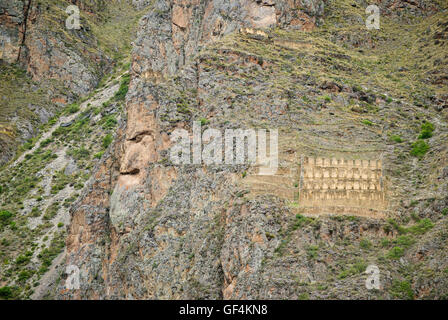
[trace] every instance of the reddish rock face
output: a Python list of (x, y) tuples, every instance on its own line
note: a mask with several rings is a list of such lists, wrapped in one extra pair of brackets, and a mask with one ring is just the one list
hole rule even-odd
[[(295, 2), (238, 0), (233, 2), (223, 1), (176, 0), (172, 1), (156, 1), (151, 11), (142, 18), (133, 53), (132, 71), (133, 75), (127, 101), (127, 122), (109, 159), (99, 168), (95, 181), (72, 214), (73, 219), (67, 244), (67, 264), (77, 264), (87, 275), (96, 267), (106, 281), (95, 289), (96, 293), (89, 289), (73, 296), (61, 289), (61, 298), (121, 297), (124, 291), (130, 292), (132, 284), (126, 281), (117, 284), (118, 269), (124, 256), (123, 245), (128, 241), (134, 241), (140, 226), (147, 225), (148, 212), (156, 212), (163, 201), (177, 199), (183, 203), (180, 207), (162, 208), (164, 217), (182, 215), (183, 227), (162, 223), (151, 231), (149, 237), (158, 239), (153, 251), (141, 246), (140, 257), (170, 260), (171, 267), (164, 266), (160, 273), (160, 280), (156, 279), (155, 273), (141, 275), (140, 283), (148, 283), (149, 290), (143, 289), (141, 297), (166, 298), (194, 297), (196, 289), (181, 291), (168, 289), (170, 283), (181, 281), (187, 286), (193, 285), (190, 279), (193, 273), (198, 272), (210, 283), (210, 290), (205, 296), (217, 298), (224, 296), (231, 297), (237, 294), (232, 288), (236, 281), (236, 270), (241, 268), (248, 275), (257, 269), (252, 258), (242, 256), (240, 260), (222, 262), (226, 269), (224, 285), (219, 265), (219, 238), (196, 229), (202, 224), (199, 212), (207, 207), (206, 220), (214, 219), (212, 215), (220, 216), (230, 224), (240, 222), (239, 207), (226, 210), (221, 206), (227, 200), (235, 185), (235, 175), (231, 173), (218, 174), (209, 181), (216, 186), (208, 190), (205, 185), (197, 184), (190, 190), (185, 186), (198, 179), (208, 179), (205, 174), (197, 173), (194, 178), (174, 167), (164, 165), (171, 142), (169, 135), (173, 129), (161, 123), (160, 112), (166, 107), (158, 96), (161, 91), (150, 84), (162, 84), (169, 77), (179, 72), (192, 61), (199, 48), (240, 29), (251, 30), (267, 29), (279, 25), (305, 29), (311, 28), (322, 13), (322, 1), (315, 1), (316, 8), (311, 8), (309, 14), (301, 12), (297, 15)], [(189, 271), (187, 265), (188, 258), (184, 253), (172, 260), (177, 242), (184, 237), (188, 238), (188, 246), (194, 251), (198, 250), (202, 241), (206, 240), (215, 251), (207, 249), (207, 261), (200, 262)], [(242, 243), (248, 237), (264, 248), (268, 247), (262, 231), (254, 233), (249, 228), (243, 236)], [(233, 253), (234, 247), (225, 247), (222, 260), (235, 255), (242, 255), (247, 246), (242, 244), (242, 251)], [(111, 235), (110, 246), (100, 248), (96, 245), (106, 233)], [(101, 261), (93, 262), (92, 258), (96, 249), (106, 253)], [(191, 87), (201, 90), (195, 82), (195, 73), (190, 71), (186, 78), (192, 80)], [(258, 60), (247, 57), (247, 65), (258, 64)], [(173, 194), (172, 189), (178, 189), (191, 195)], [(179, 121), (176, 127), (188, 127), (188, 122)], [(189, 209), (188, 197), (197, 198)], [(249, 209), (241, 208), (246, 217)], [(205, 195), (198, 191), (204, 187)]]
[(14, 63), (18, 61), (21, 45), (23, 41), (27, 11), (27, 5), (28, 1), (22, 0), (16, 0), (12, 1), (0, 1), (0, 59), (8, 63)]
[[(65, 38), (64, 32), (55, 30), (55, 26), (64, 27), (64, 20), (58, 21), (50, 21), (44, 17), (48, 8), (38, 2), (27, 0), (0, 1), (0, 58), (8, 63), (20, 63), (27, 71), (35, 81), (44, 81), (50, 79), (61, 81), (68, 90), (77, 95), (86, 95), (98, 82), (101, 75), (100, 65), (106, 66), (110, 61), (97, 51), (87, 50), (97, 45), (91, 36), (83, 30), (71, 34), (74, 38), (80, 37), (79, 42), (74, 44), (72, 39)], [(61, 1), (59, 10), (63, 10), (72, 3), (80, 6), (80, 9), (95, 14), (102, 5), (103, 1), (96, 1), (88, 5), (81, 1)]]
[(179, 68), (187, 63), (197, 52), (199, 47), (218, 39), (227, 34), (237, 31), (241, 28), (253, 28), (260, 29), (278, 26), (295, 28), (307, 30), (312, 29), (323, 14), (324, 1), (306, 1), (306, 12), (298, 10), (299, 6), (295, 1), (266, 1), (240, 0), (229, 3), (225, 1), (213, 1), (203, 2), (196, 0), (174, 0), (171, 7), (169, 1), (156, 1), (155, 9), (142, 18), (141, 25), (134, 49), (134, 60), (132, 69), (139, 77), (148, 79), (153, 77), (162, 78), (166, 76), (175, 74)]
[[(289, 214), (289, 209), (277, 200), (267, 199), (249, 201), (241, 198), (238, 180), (243, 172), (192, 167), (180, 168), (170, 165), (167, 160), (171, 132), (176, 128), (188, 128), (191, 120), (198, 116), (183, 106), (189, 103), (198, 107), (197, 113), (238, 119), (239, 111), (252, 120), (265, 113), (263, 121), (276, 121), (275, 126), (287, 122), (288, 108), (283, 97), (270, 106), (271, 95), (263, 101), (265, 82), (259, 79), (251, 80), (247, 85), (258, 89), (246, 102), (252, 109), (234, 110), (235, 106), (225, 103), (237, 95), (233, 90), (224, 91), (224, 86), (234, 89), (232, 76), (242, 70), (249, 79), (252, 73), (265, 71), (273, 62), (263, 60), (248, 53), (227, 48), (219, 53), (220, 65), (194, 58), (201, 48), (239, 30), (267, 41), (259, 46), (270, 45), (265, 29), (277, 26), (288, 29), (312, 30), (322, 16), (324, 0), (281, 1), (159, 0), (141, 20), (139, 33), (133, 48), (132, 79), (127, 99), (127, 122), (118, 135), (118, 140), (101, 165), (79, 201), (72, 209), (72, 221), (67, 242), (67, 265), (74, 264), (81, 269), (83, 288), (75, 292), (60, 291), (59, 298), (81, 298), (192, 299), (297, 298), (297, 284), (325, 282), (330, 271), (326, 263), (331, 263), (347, 254), (335, 248), (329, 250), (324, 259), (312, 260), (320, 241), (326, 241), (331, 248), (343, 241), (357, 241), (364, 236), (383, 237), (390, 235), (377, 220), (324, 219), (316, 221), (305, 230), (291, 233), (290, 254), (276, 260), (283, 245), (283, 233), (291, 230), (291, 219), (299, 219), (297, 227), (306, 219)], [(359, 283), (352, 282), (342, 289), (339, 297), (346, 297), (351, 289), (360, 298), (367, 298), (359, 290)], [(281, 40), (281, 44), (288, 49), (307, 48), (311, 44)], [(349, 90), (326, 82), (320, 88), (334, 94)], [(330, 133), (319, 130), (319, 134), (341, 135), (340, 128)], [(369, 136), (369, 145), (378, 138), (376, 133)], [(384, 5), (391, 7), (396, 2), (386, 1)], [(352, 146), (355, 134), (346, 143)], [(312, 82), (308, 85), (314, 89), (319, 86)], [(246, 98), (244, 94), (238, 94), (238, 100)], [(271, 264), (267, 269), (263, 265), (267, 260)], [(333, 120), (330, 116), (320, 123)], [(214, 55), (203, 57), (212, 60)], [(291, 100), (295, 93), (289, 93)]]
[[(44, 108), (51, 113), (64, 105), (88, 94), (98, 83), (104, 73), (108, 72), (112, 62), (97, 46), (96, 40), (88, 25), (82, 26), (80, 30), (66, 30), (65, 25), (66, 14), (65, 9), (72, 4), (79, 5), (83, 14), (87, 14), (94, 20), (98, 12), (104, 9), (105, 2), (101, 0), (91, 1), (71, 1), (67, 0), (49, 1), (17, 0), (0, 0), (0, 61), (9, 64), (14, 64), (17, 68), (24, 69), (29, 77), (46, 92), (52, 96), (47, 99), (52, 103)], [(19, 132), (9, 148), (0, 150), (0, 163), (6, 161), (15, 153), (15, 145), (24, 140), (31, 138)], [(30, 119), (18, 119), (13, 122), (28, 121)]]

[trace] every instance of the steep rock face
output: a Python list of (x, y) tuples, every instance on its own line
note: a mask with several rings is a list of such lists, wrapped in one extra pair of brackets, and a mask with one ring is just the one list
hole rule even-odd
[(2, 59), (9, 64), (19, 62), (27, 71), (34, 81), (42, 81), (50, 79), (58, 80), (71, 92), (77, 95), (85, 95), (97, 84), (102, 74), (106, 70), (105, 66), (110, 62), (102, 53), (89, 51), (88, 47), (94, 47), (94, 40), (85, 28), (79, 32), (67, 30), (70, 37), (66, 37), (67, 33), (62, 32), (65, 28), (65, 20), (68, 16), (53, 17), (49, 19), (49, 15), (53, 14), (54, 9), (65, 11), (66, 7), (72, 3), (79, 5), (81, 10), (85, 10), (95, 14), (103, 4), (99, 1), (88, 5), (78, 1), (60, 1), (56, 4), (27, 0), (19, 1), (0, 1), (0, 8), (1, 30), (3, 47), (2, 52)]
[[(386, 248), (397, 241), (398, 230), (382, 220), (352, 217), (331, 217), (305, 218), (273, 190), (280, 185), (271, 180), (268, 194), (252, 196), (241, 180), (255, 172), (248, 166), (175, 166), (169, 161), (170, 136), (177, 127), (192, 130), (191, 121), (200, 119), (221, 130), (240, 127), (279, 128), (284, 138), (280, 143), (282, 169), (290, 170), (297, 166), (297, 155), (310, 153), (325, 156), (341, 155), (354, 157), (383, 155), (391, 187), (392, 217), (409, 214), (409, 206), (400, 203), (413, 190), (408, 181), (424, 175), (425, 184), (440, 171), (448, 151), (442, 134), (433, 138), (441, 158), (429, 157), (422, 164), (403, 155), (405, 147), (391, 144), (389, 134), (396, 128), (408, 139), (414, 139), (416, 129), (407, 126), (414, 114), (424, 112), (426, 118), (438, 123), (445, 121), (443, 115), (421, 110), (411, 103), (394, 101), (390, 106), (382, 93), (390, 89), (380, 81), (372, 85), (374, 93), (346, 79), (375, 72), (377, 65), (361, 66), (365, 58), (319, 38), (315, 39), (297, 31), (311, 29), (322, 13), (323, 1), (237, 1), (231, 3), (217, 0), (208, 2), (190, 1), (156, 1), (152, 9), (141, 21), (139, 34), (134, 47), (132, 68), (133, 76), (127, 100), (127, 123), (119, 132), (119, 138), (104, 162), (96, 168), (96, 173), (71, 211), (72, 217), (67, 244), (67, 265), (76, 265), (81, 271), (81, 290), (66, 290), (64, 280), (60, 284), (58, 297), (62, 299), (181, 299), (207, 298), (211, 299), (300, 298), (395, 298), (389, 291), (370, 292), (365, 289), (363, 273), (368, 263), (382, 263), (382, 289), (391, 287), (405, 261), (387, 257)], [(441, 179), (432, 196), (421, 189), (414, 191), (422, 203), (418, 210), (419, 218), (439, 220), (441, 209), (447, 205), (446, 181)], [(269, 32), (273, 25), (296, 31)], [(443, 283), (433, 294), (439, 297), (447, 291)], [(402, 167), (403, 157), (413, 163), (412, 169)], [(435, 199), (425, 210), (423, 202), (431, 196)], [(366, 253), (370, 242), (375, 242), (375, 250)], [(425, 281), (422, 286), (414, 288), (424, 296)], [(434, 171), (421, 173), (425, 166), (433, 166)], [(375, 120), (375, 124), (360, 118), (360, 114)], [(437, 270), (439, 274), (446, 265), (443, 261)], [(402, 110), (401, 118), (396, 115), (394, 108)], [(414, 259), (415, 252), (410, 252), (406, 259)], [(355, 78), (369, 84), (370, 79)], [(336, 74), (330, 81), (327, 74)], [(359, 33), (368, 38), (364, 29)], [(289, 182), (292, 188), (297, 179)]]
[(403, 0), (388, 0), (386, 1), (382, 1), (379, 4), (380, 8), (384, 9), (386, 12), (386, 14), (403, 15), (403, 13), (410, 13), (414, 16), (426, 15), (434, 13), (438, 11), (438, 6), (435, 1), (413, 0), (409, 1)]
[[(37, 133), (36, 127), (41, 119), (48, 120), (48, 116), (42, 118), (38, 113), (51, 116), (68, 103), (72, 103), (90, 93), (99, 83), (101, 79), (120, 64), (119, 60), (128, 59), (130, 47), (130, 38), (134, 37), (135, 24), (143, 9), (151, 3), (147, 1), (128, 2), (95, 0), (88, 1), (70, 0), (46, 0), (42, 1), (24, 0), (5, 1), (0, 1), (0, 61), (6, 65), (2, 70), (2, 77), (8, 77), (8, 69), (15, 68), (19, 74), (21, 68), (26, 71), (26, 82), (32, 84), (30, 89), (21, 97), (12, 97), (11, 91), (21, 92), (24, 86), (18, 83), (4, 82), (0, 88), (4, 100), (0, 108), (0, 144), (5, 146), (0, 152), (0, 164), (7, 162), (17, 152), (17, 146)], [(67, 7), (73, 4), (80, 8), (80, 30), (70, 30), (66, 28), (66, 21), (70, 13), (66, 12)], [(39, 99), (34, 98), (34, 92), (42, 92)], [(26, 128), (32, 134), (24, 134), (22, 128)], [(40, 110), (35, 116), (31, 113), (35, 110)], [(2, 125), (7, 126), (7, 132)], [(15, 84), (17, 89), (12, 89)]]
[[(243, 28), (269, 28), (299, 18), (291, 11), (298, 6), (292, 2), (254, 1), (243, 1), (232, 3), (221, 1), (196, 2), (192, 1), (157, 1), (151, 11), (140, 21), (140, 30), (135, 44), (132, 68), (134, 75), (127, 101), (127, 125), (120, 143), (116, 147), (119, 152), (115, 155), (117, 171), (107, 188), (98, 188), (98, 182), (93, 182), (89, 190), (95, 193), (102, 192), (101, 196), (93, 196), (87, 192), (80, 202), (78, 211), (73, 212), (73, 222), (67, 243), (68, 253), (67, 263), (78, 265), (84, 277), (90, 278), (93, 270), (101, 281), (90, 284), (71, 297), (86, 298), (222, 298), (223, 274), (220, 257), (227, 211), (232, 209), (225, 209), (238, 191), (235, 186), (237, 175), (230, 170), (207, 172), (193, 168), (180, 169), (164, 163), (168, 160), (169, 134), (173, 129), (173, 125), (163, 120), (168, 116), (179, 117), (178, 127), (189, 127), (189, 122), (173, 103), (166, 86), (159, 88), (150, 83), (161, 83), (189, 62), (200, 46)], [(206, 73), (202, 83), (198, 83), (200, 71), (188, 68), (182, 81), (188, 87), (202, 92), (209, 84), (211, 74)], [(307, 2), (309, 14), (320, 16), (324, 6), (321, 1)], [(106, 180), (107, 170), (103, 165), (96, 178), (100, 181)], [(91, 222), (101, 220), (101, 233)], [(207, 97), (197, 96), (184, 98), (201, 101)], [(306, 23), (314, 19), (302, 13)], [(153, 271), (141, 273), (142, 268)], [(122, 273), (123, 263), (128, 270)], [(84, 237), (89, 238), (87, 247)], [(140, 254), (134, 256), (136, 248)]]
[[(17, 69), (25, 69), (27, 76), (26, 82), (33, 82), (31, 89), (22, 96), (18, 106), (13, 106), (17, 101), (7, 95), (14, 85), (18, 87), (15, 91), (21, 91), (25, 84), (4, 82), (0, 88), (4, 98), (11, 101), (2, 101), (0, 123), (6, 123), (12, 132), (10, 136), (5, 136), (0, 129), (0, 144), (5, 145), (0, 152), (0, 164), (7, 162), (16, 152), (17, 144), (33, 137), (37, 133), (36, 126), (41, 122), (45, 122), (59, 109), (68, 103), (72, 103), (80, 97), (88, 94), (96, 87), (103, 75), (109, 71), (113, 61), (100, 50), (96, 49), (97, 43), (90, 29), (89, 21), (82, 18), (82, 30), (66, 30), (65, 21), (68, 16), (65, 12), (66, 7), (73, 3), (81, 5), (80, 9), (94, 17), (105, 3), (101, 1), (92, 1), (87, 4), (83, 1), (57, 1), (9, 0), (0, 2), (0, 62), (7, 64), (2, 70), (2, 77), (8, 77), (8, 65), (12, 65)], [(39, 99), (32, 99), (37, 91), (41, 91)], [(35, 116), (31, 115), (34, 110), (42, 110), (37, 112)], [(46, 115), (43, 119), (38, 113)], [(21, 101), (31, 100), (28, 104)]]
[(23, 40), (24, 32), (24, 21), (26, 20), (27, 6), (27, 1), (15, 0), (13, 1), (0, 1), (0, 50), (1, 48), (0, 59), (1, 59), (9, 63), (14, 63), (17, 61)]
[(324, 6), (324, 1), (255, 1), (243, 0), (230, 2), (226, 1), (202, 1), (180, 0), (178, 1), (156, 1), (154, 9), (141, 19), (139, 33), (134, 48), (134, 54), (133, 71), (137, 74), (138, 78), (159, 80), (167, 76), (172, 76), (195, 55), (200, 47), (211, 41), (215, 41), (226, 34), (237, 31), (242, 27), (253, 28), (267, 28), (277, 26), (287, 26), (293, 28), (311, 29), (323, 14)]
[[(65, 17), (61, 16), (59, 21), (53, 21), (50, 23), (56, 23), (57, 28), (49, 27), (48, 19), (44, 18), (48, 9), (44, 5), (36, 4), (32, 1), (28, 17), (25, 39), (19, 61), (25, 66), (27, 71), (35, 81), (40, 81), (49, 79), (53, 79), (62, 83), (64, 87), (78, 96), (82, 96), (88, 94), (97, 84), (111, 61), (102, 53), (96, 50), (89, 50), (95, 46), (95, 40), (88, 30), (88, 26), (83, 26), (81, 30), (66, 30), (70, 38), (62, 37), (60, 31), (65, 29)], [(65, 4), (61, 4), (62, 9), (70, 4), (69, 0)]]

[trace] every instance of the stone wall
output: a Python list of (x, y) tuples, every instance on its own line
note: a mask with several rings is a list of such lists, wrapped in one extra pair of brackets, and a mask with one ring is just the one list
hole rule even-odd
[(382, 213), (386, 208), (385, 190), (383, 177), (382, 160), (356, 160), (303, 157), (301, 163), (301, 169), (299, 187), (299, 203), (300, 207), (309, 208), (313, 208), (312, 213), (325, 213), (327, 209), (348, 214), (359, 215), (370, 215), (374, 212), (379, 211), (375, 215), (379, 217), (384, 215)]

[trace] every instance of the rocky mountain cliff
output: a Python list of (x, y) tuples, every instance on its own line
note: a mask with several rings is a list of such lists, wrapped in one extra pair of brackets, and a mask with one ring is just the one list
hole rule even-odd
[[(365, 1), (361, 0), (235, 1), (157, 0), (132, 4), (129, 17), (143, 11), (132, 46), (131, 65), (124, 64), (76, 108), (69, 108), (42, 129), (41, 133), (12, 164), (7, 164), (1, 173), (0, 198), (3, 211), (0, 246), (3, 259), (0, 284), (8, 297), (74, 299), (446, 299), (448, 295), (448, 192), (447, 61), (448, 9), (445, 1)], [(97, 44), (104, 36), (94, 30), (107, 23), (105, 1), (78, 1), (90, 29), (84, 27), (70, 36), (47, 28), (44, 21), (31, 18), (46, 9), (42, 2), (15, 1), (1, 4), (2, 36), (11, 39), (3, 52), (5, 75), (36, 81), (41, 88), (54, 76), (72, 95), (87, 95), (116, 61), (126, 61), (126, 44), (119, 47), (114, 57), (110, 39), (103, 48)], [(195, 120), (205, 129), (278, 129), (279, 168), (274, 176), (260, 176), (256, 165), (175, 165), (170, 157), (173, 132), (180, 128), (192, 133)], [(381, 192), (386, 206), (354, 209), (347, 204), (323, 208), (323, 197), (306, 209), (303, 204), (304, 157), (330, 159), (321, 169), (335, 168), (332, 161), (368, 161), (381, 159)], [(366, 7), (371, 4), (379, 5), (381, 17), (379, 30), (366, 28)], [(67, 265), (80, 269), (80, 289), (66, 289)], [(367, 266), (378, 266), (380, 286), (373, 290), (366, 289)], [(319, 185), (316, 189), (334, 204), (337, 187)], [(68, 225), (66, 234), (56, 224), (63, 218)], [(40, 228), (29, 237), (16, 235)], [(57, 59), (47, 64), (44, 52)], [(51, 53), (40, 45), (45, 37)], [(76, 72), (62, 66), (75, 65)]]
[[(38, 1), (28, 0), (0, 1), (0, 61), (2, 84), (0, 90), (1, 100), (0, 113), (0, 165), (15, 156), (18, 143), (27, 141), (38, 134), (38, 126), (46, 122), (53, 116), (57, 115), (63, 106), (73, 103), (89, 94), (100, 84), (101, 80), (129, 62), (130, 45), (137, 22), (147, 4), (141, 1), (105, 1), (101, 0), (83, 1), (51, 0)], [(80, 10), (80, 30), (66, 28), (66, 21), (71, 14), (66, 8), (70, 5), (77, 5)]]

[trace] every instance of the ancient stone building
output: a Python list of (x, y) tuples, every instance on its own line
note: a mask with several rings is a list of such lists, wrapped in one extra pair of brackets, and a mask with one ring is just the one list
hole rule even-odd
[(383, 179), (382, 160), (362, 160), (332, 159), (317, 157), (303, 157), (301, 160), (301, 168), (299, 182), (299, 206), (309, 213), (320, 214), (349, 214), (366, 216), (383, 217), (386, 209), (385, 189)]

